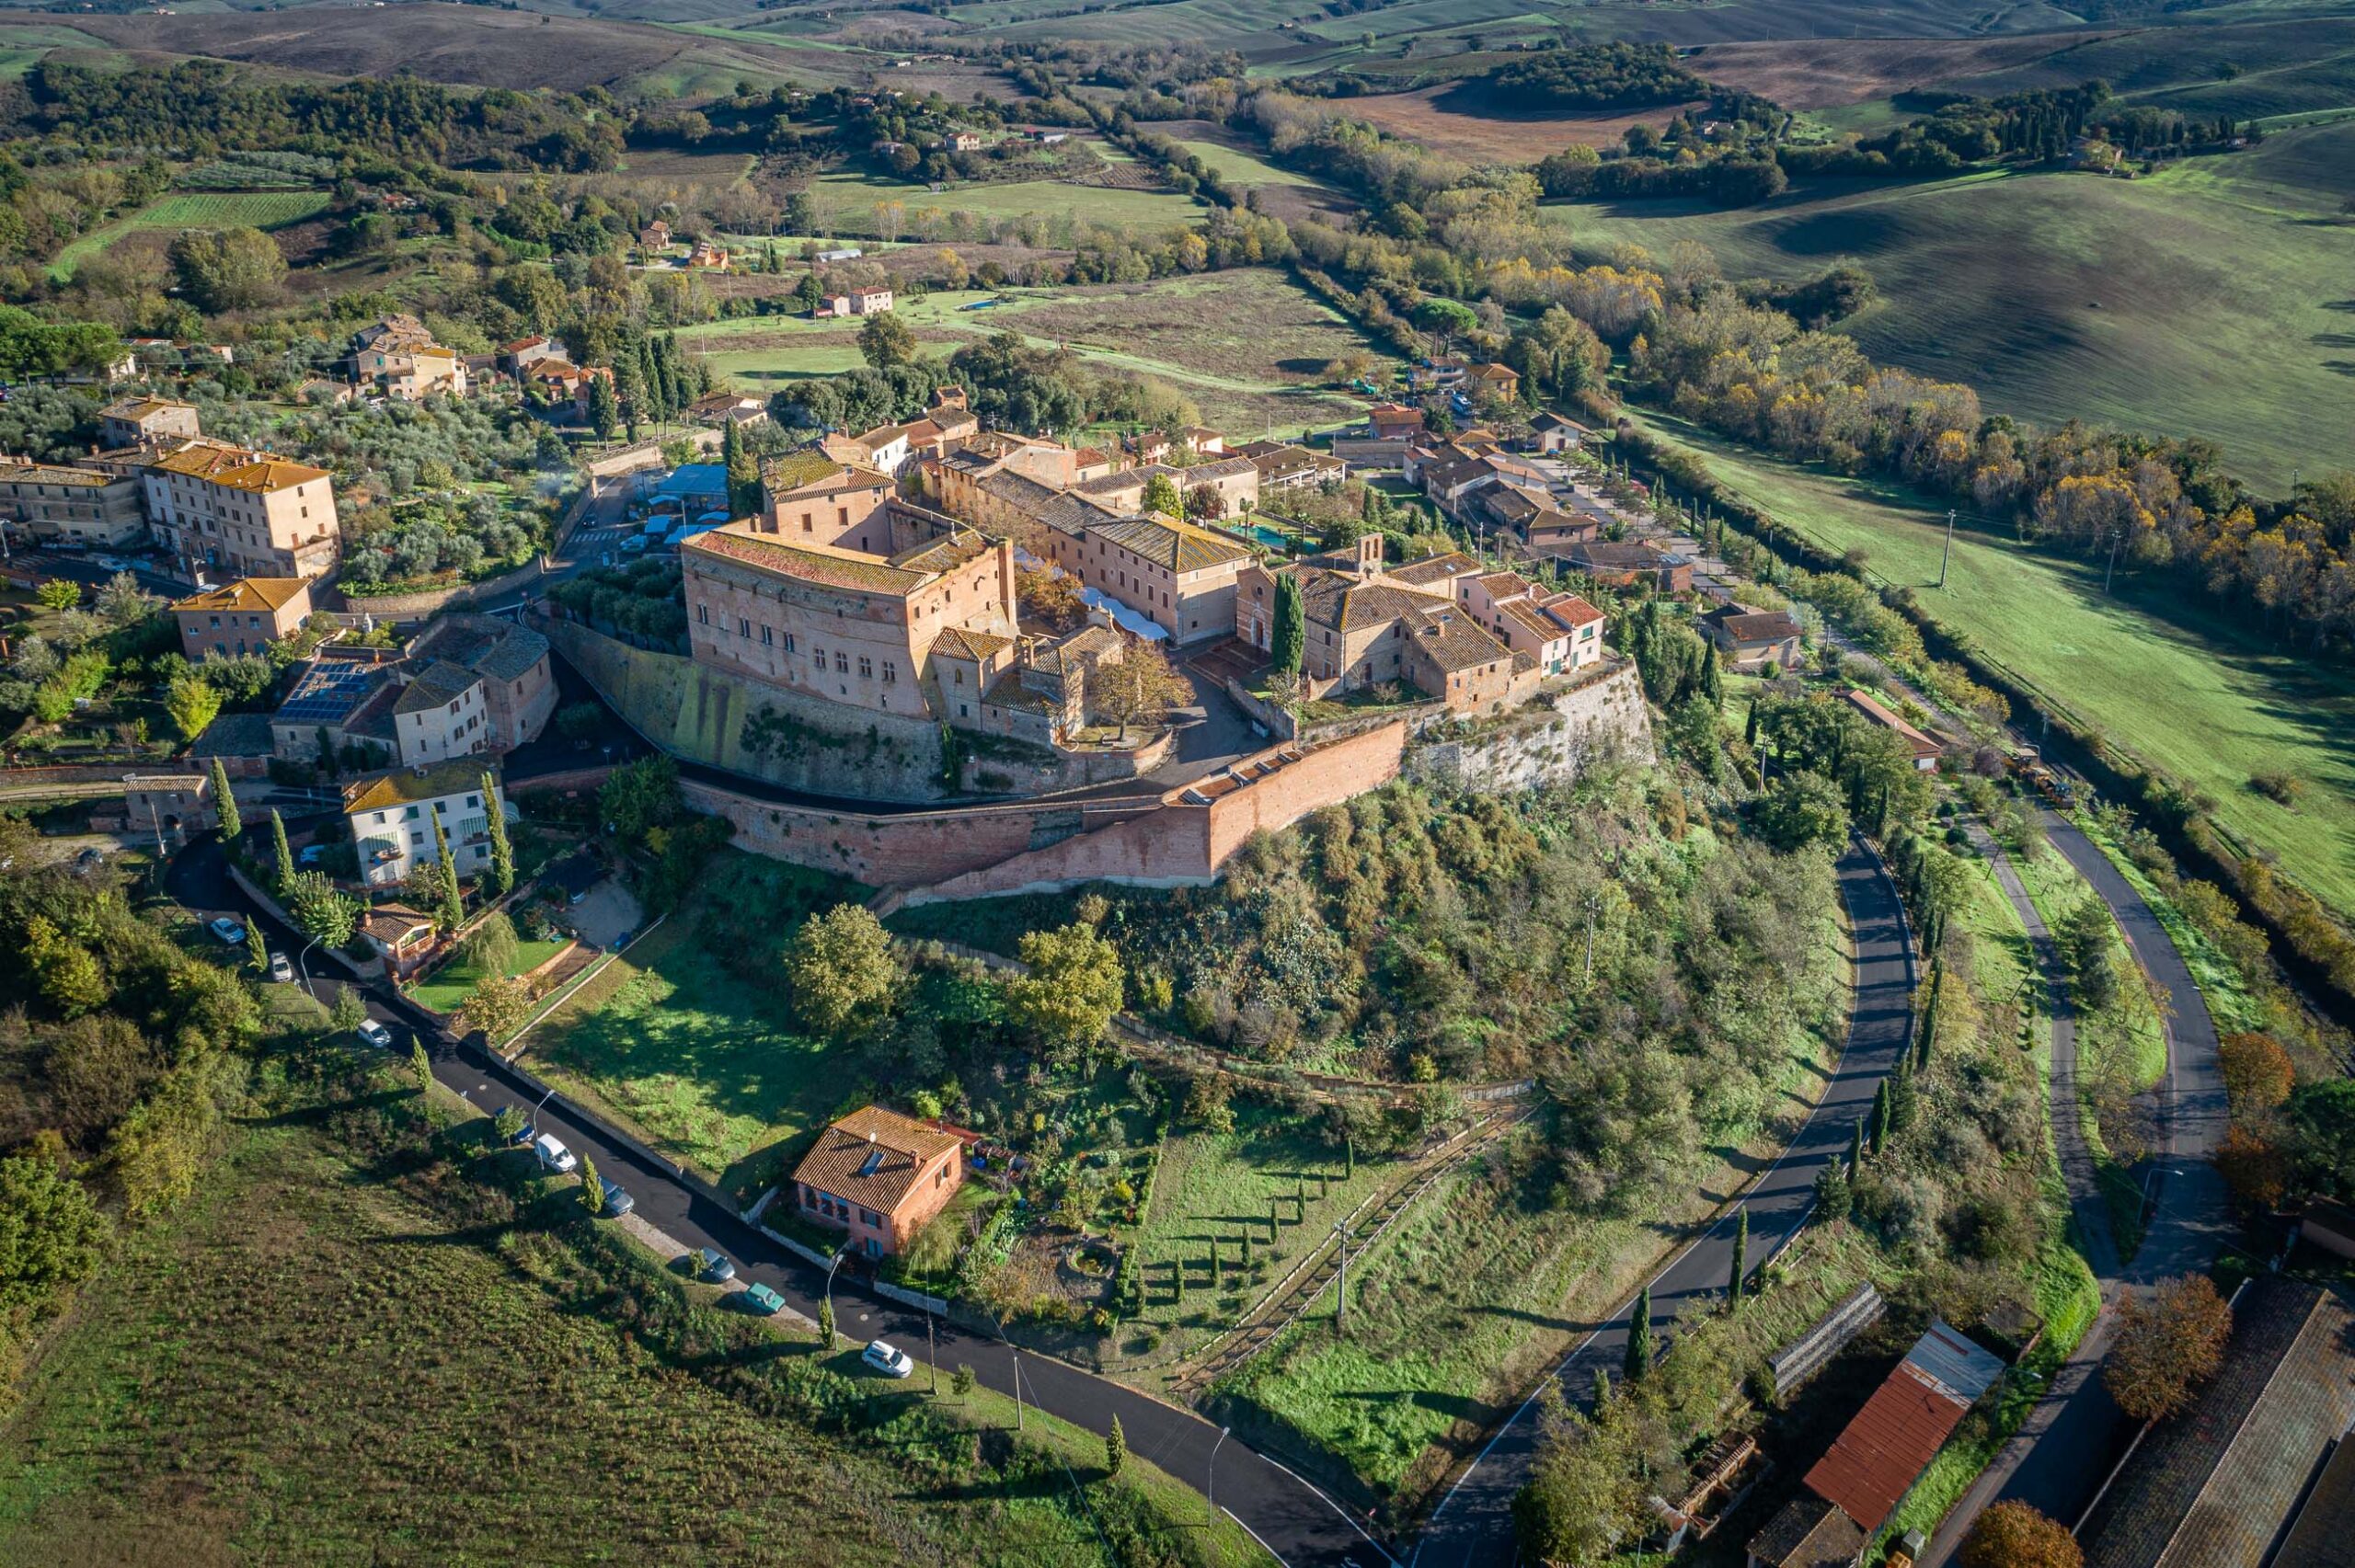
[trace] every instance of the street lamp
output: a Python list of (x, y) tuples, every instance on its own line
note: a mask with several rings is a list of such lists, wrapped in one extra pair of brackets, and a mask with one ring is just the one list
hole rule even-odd
[(536, 1118), (538, 1110), (544, 1106), (556, 1092), (556, 1088), (552, 1087), (544, 1095), (541, 1101), (534, 1104), (529, 1117), (528, 1124), (536, 1133)]
[(316, 993), (307, 968), (307, 957), (310, 951), (319, 944), (320, 938), (314, 936), (298, 956), (297, 967), (306, 991), (314, 1001), (317, 1001)]
[[(829, 1264), (826, 1275), (822, 1299), (828, 1320), (832, 1321), (831, 1298), (831, 1287), (835, 1271), (848, 1252), (846, 1244), (836, 1251)], [(829, 1353), (834, 1350), (831, 1336), (825, 1349)]]
[(1211, 1523), (1215, 1526), (1216, 1506), (1214, 1499), (1214, 1482), (1215, 1461), (1220, 1448), (1230, 1433), (1231, 1427), (1222, 1426), (1210, 1457), (1206, 1477), (1206, 1499), (1211, 1510)]

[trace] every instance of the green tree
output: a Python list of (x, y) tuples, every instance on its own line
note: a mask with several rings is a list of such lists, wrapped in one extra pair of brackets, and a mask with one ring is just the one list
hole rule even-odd
[(329, 1014), (329, 1025), (336, 1033), (349, 1033), (358, 1028), (368, 1017), (364, 997), (356, 985), (346, 984), (338, 989)]
[(361, 913), (359, 902), (339, 890), (327, 875), (316, 870), (297, 871), (285, 888), (286, 908), (295, 925), (307, 937), (330, 949), (340, 948), (351, 940)]
[(445, 894), (441, 910), (436, 911), (436, 921), (445, 933), (454, 933), (464, 922), (464, 909), (456, 864), (451, 851), (441, 812), (437, 809), (431, 813), (436, 864), (443, 868), (442, 883)]
[(975, 1371), (970, 1365), (960, 1364), (954, 1368), (951, 1377), (951, 1390), (961, 1403), (969, 1398), (977, 1382)]
[(190, 300), (207, 314), (252, 308), (275, 299), (287, 275), (287, 262), (274, 240), (256, 228), (244, 227), (220, 231), (188, 231), (173, 241), (167, 255), (182, 288)]
[(1183, 501), (1177, 484), (1167, 473), (1155, 473), (1147, 479), (1140, 504), (1144, 511), (1178, 518), (1183, 515)]
[(814, 315), (826, 296), (823, 287), (814, 270), (804, 273), (795, 289), (795, 296), (808, 312)]
[(1648, 1285), (1639, 1289), (1631, 1311), (1629, 1329), (1623, 1361), (1623, 1381), (1631, 1386), (1640, 1383), (1651, 1369), (1654, 1355), (1654, 1343), (1651, 1323), (1651, 1301)]
[(427, 1090), (432, 1080), (431, 1061), (421, 1035), (413, 1040), (411, 1060), (411, 1070), (416, 1078), (420, 1095)]
[(2291, 1147), (2303, 1178), (2321, 1193), (2337, 1197), (2355, 1197), (2355, 1080), (2337, 1077), (2298, 1087), (2290, 1096), (2285, 1111), (2291, 1135)]
[(1778, 774), (1770, 784), (1756, 811), (1756, 824), (1762, 839), (1777, 849), (1792, 853), (1810, 846), (1835, 847), (1846, 841), (1849, 818), (1840, 789), (1832, 782), (1811, 771)]
[(598, 802), (601, 818), (611, 832), (626, 842), (642, 842), (652, 829), (674, 824), (684, 812), (675, 761), (665, 754), (641, 759), (614, 772), (600, 789)]
[(81, 1183), (61, 1173), (53, 1161), (29, 1157), (0, 1159), (0, 1318), (21, 1320), (40, 1312), (61, 1293), (88, 1279), (99, 1265), (112, 1226)]
[(170, 681), (165, 704), (166, 713), (183, 739), (193, 742), (216, 717), (222, 706), (222, 695), (206, 681), (192, 676), (183, 676)]
[(912, 362), (915, 358), (918, 345), (913, 329), (893, 311), (886, 310), (867, 316), (857, 336), (857, 344), (862, 356), (870, 367), (880, 370)]
[(500, 1111), (494, 1119), (494, 1131), (503, 1143), (512, 1143), (529, 1123), (528, 1116), (520, 1105), (511, 1104)]
[(458, 1011), (455, 1021), (459, 1033), (481, 1032), (491, 1047), (502, 1046), (520, 1030), (529, 1017), (534, 999), (531, 984), (521, 977), (492, 976), (481, 979)]
[(872, 912), (862, 905), (844, 902), (805, 921), (787, 948), (785, 963), (796, 1012), (813, 1028), (830, 1036), (859, 1032), (879, 1021), (904, 982), (903, 968), (890, 939)]
[(487, 820), (489, 841), (489, 864), (485, 882), (486, 898), (493, 900), (503, 897), (512, 888), (514, 882), (513, 856), (501, 803), (491, 774), (485, 773), (480, 775), (479, 785), (487, 809)]
[(741, 425), (731, 419), (727, 424), (723, 437), (723, 463), (728, 492), (728, 507), (731, 517), (741, 518), (755, 514), (761, 510), (762, 487), (758, 463), (745, 441)]
[(26, 921), (25, 956), (42, 996), (65, 1018), (75, 1018), (102, 1005), (111, 992), (104, 971), (88, 950), (44, 915), (34, 914)]
[(2196, 1387), (2221, 1368), (2233, 1326), (2232, 1310), (2206, 1275), (2188, 1275), (2160, 1283), (2146, 1294), (2130, 1291), (2119, 1301), (2117, 1335), (2103, 1367), (2103, 1384), (2122, 1411), (2137, 1422), (2156, 1421), (2179, 1413), (2191, 1403)]
[(831, 1353), (836, 1346), (836, 1316), (830, 1299), (821, 1299), (817, 1321), (819, 1340), (821, 1346)]
[(1018, 953), (1028, 972), (1009, 981), (1005, 989), (1008, 1018), (1051, 1052), (1085, 1047), (1099, 1040), (1123, 999), (1123, 968), (1116, 947), (1087, 924), (1076, 921), (1059, 930), (1029, 932), (1020, 939)]
[(1123, 1430), (1118, 1416), (1114, 1415), (1105, 1440), (1105, 1460), (1108, 1478), (1119, 1478), (1124, 1467), (1127, 1453)]
[(294, 862), (287, 839), (282, 818), (278, 808), (272, 807), (270, 815), (273, 860), (271, 876), (273, 888), (282, 897), (290, 887), (294, 869)]
[(267, 975), (270, 969), (269, 954), (266, 936), (258, 919), (247, 921), (246, 932), (249, 957), (257, 972)]
[(243, 826), (236, 801), (222, 759), (215, 757), (211, 763), (211, 784), (220, 831), (224, 841), (233, 841), (240, 836)]
[(580, 1185), (579, 1191), (579, 1202), (592, 1218), (602, 1213), (604, 1202), (602, 1181), (591, 1157), (585, 1150), (579, 1155), (579, 1171)]
[(619, 400), (610, 379), (603, 376), (592, 376), (590, 381), (587, 414), (591, 429), (599, 441), (610, 440), (622, 421)]
[(1287, 572), (1277, 578), (1273, 625), (1271, 631), (1271, 664), (1280, 674), (1297, 675), (1302, 668), (1305, 645), (1305, 620), (1304, 601), (1295, 575)]
[(68, 611), (79, 606), (82, 595), (81, 585), (70, 579), (55, 578), (43, 581), (35, 591), (36, 601), (44, 607), (55, 611)]
[(1749, 1213), (1746, 1207), (1738, 1211), (1736, 1230), (1731, 1252), (1729, 1288), (1729, 1304), (1738, 1308), (1744, 1299), (1747, 1286), (1747, 1269), (1749, 1237)]
[(1820, 1173), (1814, 1186), (1818, 1213), (1827, 1222), (1848, 1219), (1853, 1209), (1853, 1195), (1843, 1162), (1836, 1159), (1828, 1162)]

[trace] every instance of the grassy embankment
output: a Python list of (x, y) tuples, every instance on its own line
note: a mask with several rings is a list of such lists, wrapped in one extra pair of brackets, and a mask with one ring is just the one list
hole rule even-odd
[(2074, 418), (2219, 441), (2233, 470), (2270, 490), (2284, 488), (2293, 467), (2314, 474), (2345, 447), (2350, 338), (2340, 276), (2348, 233), (2335, 223), (2341, 201), (2355, 194), (2355, 122), (2281, 132), (2250, 153), (2192, 159), (2132, 181), (2069, 173), (1978, 173), (1931, 182), (1815, 181), (1760, 206), (1731, 211), (1666, 201), (1550, 207), (1583, 246), (1637, 243), (1661, 256), (1683, 238), (1706, 245), (1730, 277), (1805, 278), (1844, 258), (1861, 262), (1878, 283), (1880, 301), (1842, 325), (1876, 359), (1976, 386), (1988, 407), (2053, 424)]
[[(706, 1562), (721, 1553), (754, 1561), (1091, 1564), (1110, 1560), (1097, 1530), (1117, 1518), (1198, 1563), (1245, 1564), (1267, 1560), (1232, 1526), (1204, 1529), (1200, 1497), (1133, 1456), (1118, 1488), (1103, 1481), (1100, 1440), (1030, 1411), (1028, 1458), (1005, 1447), (1011, 1402), (857, 1378), (855, 1347), (831, 1356), (855, 1408), (824, 1435), (787, 1415), (755, 1413), (786, 1360), (817, 1351), (720, 1309), (718, 1290), (684, 1285), (609, 1230), (586, 1230), (566, 1184), (506, 1223), (465, 1224), (478, 1169), (353, 1156), (335, 1140), (373, 1106), (414, 1104), (387, 1068), (368, 1093), (246, 1121), (190, 1207), (126, 1238), (52, 1343), (0, 1435), (0, 1560), (76, 1565), (140, 1561), (227, 1562), (292, 1553), (306, 1562)], [(461, 1150), (474, 1142), (464, 1125), (446, 1136)]]
[[(2250, 847), (2276, 854), (2284, 871), (2333, 908), (2355, 908), (2355, 753), (2343, 741), (2355, 721), (2355, 678), (2305, 659), (2299, 647), (2269, 640), (2245, 617), (2224, 615), (2193, 598), (2169, 576), (2144, 581), (2121, 571), (2113, 594), (2103, 594), (2101, 567), (2022, 544), (2008, 534), (1966, 521), (1955, 531), (1948, 588), (1936, 590), (1945, 512), (1896, 487), (1789, 464), (1718, 440), (1684, 422), (1646, 413), (1637, 421), (1662, 440), (1700, 455), (1722, 486), (1835, 555), (1861, 548), (1875, 579), (1916, 589), (1932, 617), (1970, 638), (1983, 654), (2060, 710), (2075, 714), (2116, 744), (2213, 798), (2217, 823)], [(2250, 787), (2252, 774), (2287, 773), (2308, 785), (2295, 807), (2281, 806)]]

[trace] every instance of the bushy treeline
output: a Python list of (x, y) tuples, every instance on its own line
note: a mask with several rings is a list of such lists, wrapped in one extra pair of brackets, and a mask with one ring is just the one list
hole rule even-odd
[(1681, 64), (1671, 46), (1614, 40), (1536, 52), (1493, 68), (1485, 78), (1490, 97), (1504, 107), (1534, 109), (1592, 109), (1641, 108), (1709, 97), (1709, 85)]

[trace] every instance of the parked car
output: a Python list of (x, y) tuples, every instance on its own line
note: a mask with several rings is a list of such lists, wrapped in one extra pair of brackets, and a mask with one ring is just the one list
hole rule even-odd
[(230, 946), (242, 945), (247, 940), (247, 932), (242, 923), (231, 917), (224, 916), (215, 918), (208, 923), (207, 929), (217, 940)]
[(626, 539), (618, 546), (623, 555), (636, 555), (644, 553), (652, 542), (642, 534)]
[(746, 1310), (762, 1316), (774, 1315), (785, 1308), (784, 1299), (775, 1290), (764, 1285), (756, 1283), (748, 1287), (743, 1295)]
[(389, 1029), (383, 1023), (370, 1018), (358, 1025), (355, 1032), (359, 1038), (368, 1045), (379, 1049), (391, 1050), (394, 1045), (394, 1038)]
[(105, 855), (103, 851), (94, 846), (83, 849), (75, 857), (75, 864), (79, 874), (88, 875), (105, 864)]
[(578, 1159), (561, 1141), (550, 1134), (541, 1133), (533, 1138), (532, 1145), (543, 1167), (557, 1173), (569, 1173), (577, 1168)]
[(269, 954), (269, 969), (270, 978), (273, 981), (282, 983), (292, 982), (295, 977), (293, 967), (283, 952), (273, 951)]
[(323, 861), (334, 846), (322, 843), (313, 843), (304, 846), (298, 853), (298, 863), (304, 866), (313, 866)]
[(603, 1199), (600, 1214), (607, 1218), (618, 1218), (631, 1212), (635, 1206), (635, 1198), (616, 1183), (601, 1178)]
[(698, 1256), (700, 1264), (697, 1276), (708, 1283), (725, 1283), (735, 1278), (735, 1266), (725, 1255), (711, 1248), (699, 1249)]
[(870, 1342), (862, 1354), (862, 1361), (874, 1369), (894, 1379), (905, 1379), (913, 1373), (913, 1362), (907, 1356), (885, 1341), (879, 1340)]

